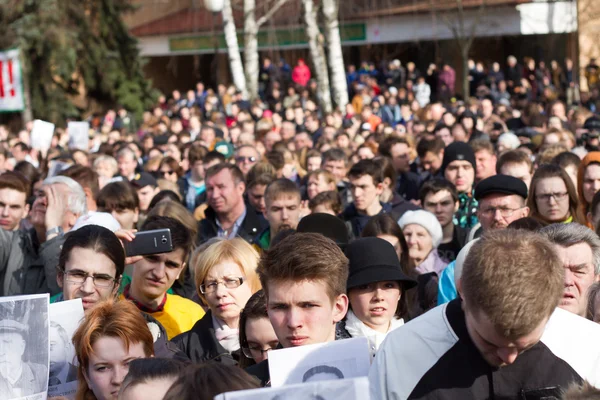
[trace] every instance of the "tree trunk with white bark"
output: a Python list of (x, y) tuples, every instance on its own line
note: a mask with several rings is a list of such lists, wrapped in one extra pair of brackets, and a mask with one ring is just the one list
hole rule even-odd
[(323, 39), (317, 24), (317, 12), (315, 8), (313, 0), (303, 0), (305, 21), (307, 34), (309, 41), (310, 52), (314, 67), (317, 82), (319, 101), (323, 110), (329, 114), (332, 110), (332, 102), (330, 92), (330, 87), (327, 64), (323, 47)]
[(231, 4), (231, 0), (224, 0), (224, 4), (222, 12), (225, 40), (226, 41), (228, 54), (233, 81), (236, 88), (243, 93), (244, 98), (247, 98), (247, 94), (246, 81), (238, 42), (237, 38), (235, 22), (233, 17), (233, 13)]
[(331, 70), (331, 82), (333, 93), (335, 103), (345, 115), (346, 106), (348, 102), (348, 90), (344, 64), (341, 43), (338, 14), (339, 10), (339, 0), (322, 0), (322, 10), (325, 21), (325, 28), (327, 41), (328, 51), (329, 66)]

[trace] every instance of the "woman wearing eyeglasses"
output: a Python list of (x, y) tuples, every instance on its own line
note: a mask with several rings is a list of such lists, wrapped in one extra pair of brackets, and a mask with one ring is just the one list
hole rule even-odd
[(159, 168), (160, 174), (162, 178), (166, 180), (171, 182), (176, 183), (183, 174), (183, 172), (179, 164), (174, 158), (170, 157), (166, 157), (162, 159)]
[(572, 222), (585, 223), (585, 221), (580, 221), (577, 213), (578, 201), (576, 189), (567, 173), (560, 167), (556, 165), (544, 164), (537, 169), (532, 179), (527, 204), (530, 209), (529, 216), (537, 220), (544, 225), (555, 223), (568, 223)]
[(252, 295), (240, 315), (239, 332), (240, 344), (244, 357), (240, 358), (239, 366), (244, 369), (267, 359), (269, 351), (278, 347), (280, 344), (268, 317), (266, 303), (266, 297), (263, 290), (260, 290)]
[(86, 313), (100, 301), (115, 297), (125, 266), (125, 255), (122, 244), (114, 233), (103, 227), (95, 225), (88, 225), (67, 234), (59, 259), (57, 279), (59, 285), (63, 290), (62, 296), (52, 301), (70, 300), (78, 298), (82, 299), (84, 309)]
[(258, 262), (258, 253), (245, 240), (238, 238), (228, 240), (221, 238), (213, 238), (197, 249), (193, 255), (191, 265), (194, 269), (197, 290), (200, 300), (210, 309), (203, 318), (195, 324), (191, 330), (175, 337), (172, 341), (194, 362), (203, 362), (211, 360), (220, 361), (226, 363), (236, 363), (240, 356), (240, 345), (238, 332), (240, 313), (253, 293), (260, 289), (260, 282), (256, 273), (256, 269)]

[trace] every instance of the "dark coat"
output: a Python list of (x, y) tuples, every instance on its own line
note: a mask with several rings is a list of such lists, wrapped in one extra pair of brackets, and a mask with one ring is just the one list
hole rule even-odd
[(190, 331), (178, 335), (171, 340), (180, 350), (184, 352), (191, 361), (195, 363), (201, 363), (209, 361), (217, 361), (231, 365), (236, 365), (239, 358), (239, 354), (231, 354), (220, 344), (215, 335), (215, 331), (212, 322), (212, 314), (209, 310), (202, 319), (197, 322)]
[(418, 210), (421, 208), (406, 200), (401, 196), (395, 192), (390, 202), (391, 208), (391, 212), (393, 216), (396, 220), (400, 219), (406, 211), (413, 211)]
[[(351, 227), (353, 236), (356, 238), (360, 237), (362, 231), (372, 216), (363, 215), (358, 213), (358, 211), (353, 203), (347, 206), (340, 216), (343, 220), (349, 223)], [(392, 213), (392, 206), (388, 203), (381, 203), (382, 207), (383, 207), (379, 214), (386, 213)]]
[[(254, 238), (263, 230), (267, 227), (265, 221), (260, 219), (254, 208), (250, 204), (246, 203), (246, 215), (237, 233), (237, 235), (252, 245), (254, 242)], [(197, 243), (201, 244), (218, 235), (218, 226), (216, 222), (217, 215), (212, 208), (208, 207), (205, 212), (206, 218), (200, 221), (199, 224)]]
[(399, 175), (397, 180), (396, 191), (398, 193), (406, 200), (418, 200), (419, 198), (420, 178), (416, 173), (408, 171), (410, 172), (405, 172)]

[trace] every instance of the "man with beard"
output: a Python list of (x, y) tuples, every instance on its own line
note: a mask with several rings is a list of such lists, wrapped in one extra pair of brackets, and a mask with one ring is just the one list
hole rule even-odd
[(281, 231), (292, 229), (296, 229), (299, 221), (301, 196), (300, 190), (295, 183), (286, 178), (273, 181), (266, 189), (264, 197), (265, 205), (265, 210), (264, 215), (270, 225), (257, 237), (256, 244), (263, 250), (267, 250), (274, 237)]

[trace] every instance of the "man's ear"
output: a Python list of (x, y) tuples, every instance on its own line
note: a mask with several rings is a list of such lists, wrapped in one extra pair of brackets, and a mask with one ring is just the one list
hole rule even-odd
[(384, 186), (383, 183), (378, 183), (376, 186), (376, 191), (377, 195), (381, 195), (383, 191)]
[(177, 281), (180, 277), (182, 273), (185, 269), (186, 265), (186, 263), (183, 263), (179, 270), (178, 274), (176, 278)]
[(342, 320), (346, 316), (348, 309), (349, 304), (349, 300), (346, 294), (340, 294), (336, 299), (334, 304), (333, 311), (333, 322), (336, 323)]

